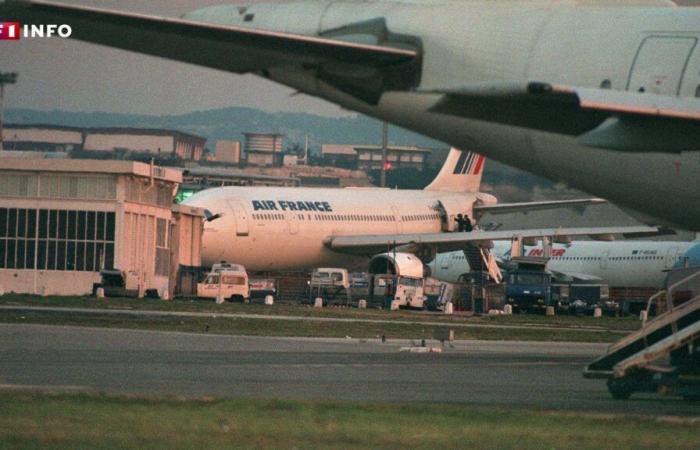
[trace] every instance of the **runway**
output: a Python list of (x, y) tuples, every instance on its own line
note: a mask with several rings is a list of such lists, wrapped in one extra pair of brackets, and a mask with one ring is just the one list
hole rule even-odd
[(424, 354), (400, 352), (408, 341), (396, 341), (293, 338), (268, 338), (90, 328), (0, 324), (0, 383), (7, 385), (76, 386), (114, 393), (158, 395), (316, 399), (400, 402), (414, 401), (547, 409), (663, 415), (692, 415), (700, 413), (700, 406), (672, 397), (638, 394), (627, 401), (614, 401), (609, 397), (603, 381), (582, 379), (582, 366), (605, 350), (605, 344), (461, 341), (442, 353)]

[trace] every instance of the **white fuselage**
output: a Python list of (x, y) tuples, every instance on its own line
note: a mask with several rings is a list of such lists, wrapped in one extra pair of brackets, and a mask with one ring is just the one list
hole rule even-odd
[(700, 8), (616, 6), (612, 2), (558, 1), (436, 1), (432, 2), (358, 1), (307, 1), (278, 4), (255, 3), (246, 12), (255, 15), (254, 21), (248, 23), (234, 10), (228, 15), (217, 9), (194, 12), (191, 17), (200, 20), (312, 35), (383, 16), (390, 31), (420, 38), (423, 57), (419, 91), (385, 92), (377, 105), (363, 102), (318, 79), (316, 68), (287, 66), (272, 68), (262, 75), (300, 91), (323, 98), (347, 108), (386, 120), (461, 148), (476, 151), (513, 166), (557, 180), (608, 199), (635, 212), (639, 218), (653, 216), (655, 222), (665, 222), (700, 231), (700, 149), (680, 153), (626, 152), (588, 147), (578, 142), (576, 137), (464, 118), (428, 111), (440, 98), (440, 94), (425, 94), (432, 90), (458, 89), (462, 86), (501, 81), (523, 82), (536, 81), (586, 88), (608, 87), (613, 90), (644, 91), (668, 96), (695, 97), (700, 90)]
[[(640, 287), (661, 288), (668, 269), (672, 268), (691, 246), (698, 245), (698, 242), (626, 241), (615, 242), (575, 241), (568, 245), (556, 244), (552, 247), (551, 258), (547, 264), (547, 270), (573, 276), (581, 275), (595, 277), (614, 287)], [(457, 281), (460, 275), (469, 272), (469, 265), (461, 251), (438, 254), (436, 260), (429, 264), (434, 277), (446, 281)], [(496, 242), (493, 253), (503, 259), (509, 259), (511, 247), (509, 242)], [(542, 247), (526, 247), (523, 253), (527, 256), (543, 256)]]
[[(395, 234), (400, 233), (432, 233), (444, 230), (446, 221), (454, 218), (442, 218), (437, 207), (438, 203), (463, 205), (459, 212), (471, 215), (472, 205), (476, 203), (496, 203), (491, 195), (480, 193), (451, 193), (435, 191), (368, 188), (325, 189), (319, 188), (226, 187), (205, 190), (187, 199), (186, 204), (204, 208), (222, 217), (205, 223), (202, 250), (203, 265), (208, 266), (221, 261), (243, 264), (250, 271), (298, 270), (324, 266), (356, 268), (365, 268), (370, 255), (349, 255), (331, 251), (323, 243), (330, 236)], [(393, 245), (387, 242), (387, 250)]]

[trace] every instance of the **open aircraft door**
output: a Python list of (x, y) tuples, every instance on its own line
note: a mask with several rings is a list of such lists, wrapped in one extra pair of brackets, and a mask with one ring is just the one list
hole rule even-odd
[(449, 198), (445, 199), (438, 200), (437, 209), (441, 217), (442, 227), (442, 231), (448, 232), (457, 231), (457, 228), (455, 220), (458, 214), (468, 215), (472, 220), (473, 218), (471, 212), (472, 210), (471, 205), (466, 202), (464, 198)]
[(679, 95), (683, 74), (686, 69), (690, 56), (697, 44), (697, 38), (693, 37), (661, 36), (649, 36), (643, 40), (635, 58), (628, 82), (627, 90), (673, 96)]
[(234, 218), (236, 225), (236, 236), (248, 236), (249, 232), (249, 223), (248, 212), (245, 208), (241, 202), (233, 200), (228, 200), (229, 205), (233, 213)]

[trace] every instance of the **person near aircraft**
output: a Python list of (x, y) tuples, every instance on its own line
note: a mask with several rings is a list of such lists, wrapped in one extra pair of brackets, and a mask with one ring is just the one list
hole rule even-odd
[(465, 214), (464, 219), (464, 231), (467, 232), (472, 232), (474, 228), (473, 227), (472, 222), (468, 214)]
[(457, 231), (460, 232), (464, 232), (465, 230), (466, 222), (463, 215), (461, 213), (456, 215), (458, 216), (454, 219), (457, 224)]

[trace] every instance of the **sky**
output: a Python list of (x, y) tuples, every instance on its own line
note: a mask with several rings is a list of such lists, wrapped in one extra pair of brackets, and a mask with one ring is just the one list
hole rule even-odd
[[(98, 111), (162, 115), (180, 114), (193, 111), (235, 106), (258, 108), (267, 111), (311, 112), (328, 116), (344, 116), (353, 114), (325, 101), (303, 95), (291, 96), (292, 90), (251, 75), (238, 75), (160, 59), (64, 39), (26, 39), (19, 41), (0, 41), (0, 71), (14, 71), (20, 74), (17, 85), (6, 88), (5, 108), (28, 108), (41, 110)], [(201, 7), (225, 2), (226, 0), (61, 0), (68, 2), (161, 15), (176, 16)], [(700, 7), (700, 0), (683, 0), (678, 2)]]

